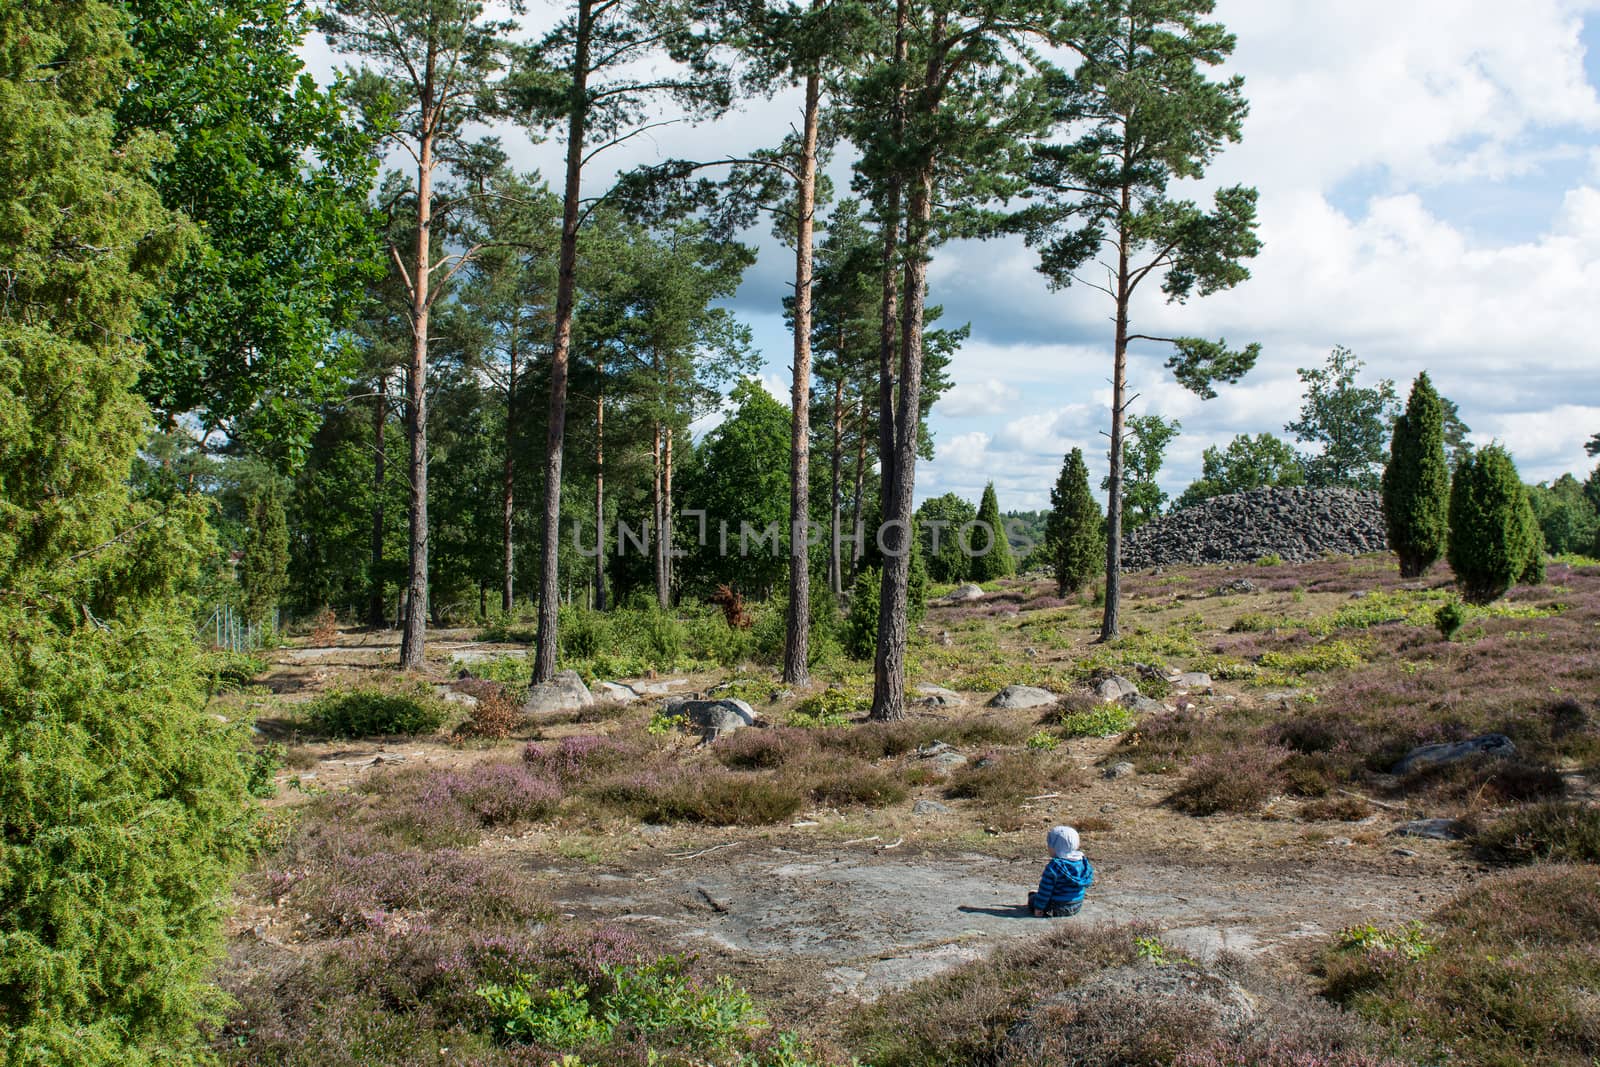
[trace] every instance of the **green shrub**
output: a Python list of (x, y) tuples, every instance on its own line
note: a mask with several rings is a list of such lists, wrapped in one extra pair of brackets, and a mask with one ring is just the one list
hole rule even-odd
[(677, 957), (662, 957), (654, 962), (629, 965), (602, 964), (603, 989), (593, 991), (584, 983), (568, 983), (546, 991), (535, 977), (521, 974), (509, 985), (488, 984), (476, 991), (487, 1005), (496, 1028), (508, 1039), (570, 1050), (587, 1044), (608, 1042), (621, 1031), (651, 1039), (659, 1038), (703, 1058), (744, 1044), (766, 1024), (750, 996), (724, 975), (707, 985), (689, 979)]
[[(883, 571), (876, 567), (863, 570), (853, 586), (849, 613), (845, 620), (842, 636), (843, 648), (847, 655), (858, 660), (872, 659), (875, 653)], [(928, 583), (926, 569), (920, 550), (913, 550), (908, 579), (908, 623), (911, 627), (925, 615)]]
[(1600, 810), (1580, 803), (1553, 801), (1520, 808), (1501, 818), (1477, 834), (1474, 840), (1475, 849), (1487, 859), (1507, 863), (1527, 863), (1542, 861), (1600, 863)]
[(1472, 603), (1487, 603), (1501, 597), (1514, 583), (1542, 578), (1543, 560), (1542, 536), (1512, 459), (1502, 447), (1493, 444), (1466, 457), (1457, 465), (1451, 490), (1448, 558), (1466, 600)]
[(787, 725), (798, 727), (841, 727), (847, 725), (851, 717), (867, 710), (871, 703), (866, 698), (837, 687), (829, 687), (821, 692), (806, 698), (795, 705), (788, 718)]
[(1440, 633), (1447, 641), (1451, 640), (1468, 618), (1467, 608), (1459, 602), (1449, 602), (1439, 607), (1435, 614), (1435, 623)]
[(1119, 704), (1106, 704), (1092, 709), (1070, 712), (1062, 716), (1060, 723), (1063, 734), (1068, 737), (1100, 738), (1120, 735), (1136, 725), (1138, 719), (1131, 710)]
[(1443, 441), (1444, 406), (1425, 372), (1416, 378), (1405, 411), (1395, 420), (1390, 443), (1390, 459), (1382, 474), (1381, 489), (1388, 543), (1398, 556), (1401, 576), (1408, 579), (1423, 575), (1444, 553), (1447, 539), (1450, 478)]
[(1074, 448), (1066, 457), (1051, 496), (1052, 509), (1046, 523), (1046, 538), (1043, 549), (1055, 574), (1058, 595), (1063, 597), (1075, 594), (1104, 569), (1105, 549), (1102, 511), (1089, 486), (1088, 475), (1081, 449)]
[(305, 714), (313, 728), (329, 736), (351, 738), (427, 734), (439, 729), (449, 714), (449, 705), (423, 681), (405, 681), (386, 684), (366, 684), (333, 689), (312, 703)]
[(1265, 652), (1259, 658), (1259, 666), (1299, 674), (1357, 668), (1367, 662), (1360, 647), (1347, 641), (1333, 640), (1302, 649)]

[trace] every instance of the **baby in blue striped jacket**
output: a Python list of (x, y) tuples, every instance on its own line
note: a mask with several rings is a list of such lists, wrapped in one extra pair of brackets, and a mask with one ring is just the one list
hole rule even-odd
[(1062, 917), (1074, 915), (1081, 909), (1087, 890), (1094, 881), (1094, 869), (1081, 850), (1078, 832), (1070, 826), (1058, 826), (1049, 831), (1047, 843), (1052, 857), (1044, 868), (1038, 890), (1028, 894), (1028, 907), (1034, 917)]

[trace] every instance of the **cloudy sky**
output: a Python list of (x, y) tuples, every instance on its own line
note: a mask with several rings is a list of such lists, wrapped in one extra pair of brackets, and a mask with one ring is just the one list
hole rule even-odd
[[(1245, 76), (1251, 110), (1242, 141), (1222, 155), (1209, 178), (1257, 186), (1264, 251), (1251, 265), (1253, 278), (1234, 291), (1169, 308), (1155, 294), (1135, 311), (1143, 332), (1196, 334), (1263, 343), (1263, 357), (1246, 380), (1204, 403), (1181, 389), (1162, 371), (1163, 352), (1134, 350), (1129, 369), (1136, 411), (1181, 419), (1184, 431), (1171, 447), (1162, 483), (1174, 495), (1198, 474), (1201, 450), (1240, 433), (1277, 432), (1298, 412), (1298, 368), (1320, 364), (1335, 343), (1350, 347), (1366, 362), (1365, 378), (1393, 377), (1402, 389), (1424, 368), (1482, 442), (1497, 438), (1511, 449), (1528, 481), (1590, 468), (1581, 445), (1600, 428), (1600, 0), (1343, 0), (1335, 4), (1266, 0), (1218, 0), (1216, 16), (1239, 37), (1232, 68)], [(1103, 471), (1111, 331), (1108, 300), (1092, 290), (1050, 291), (1034, 268), (1035, 256), (1018, 241), (940, 248), (930, 271), (930, 302), (946, 305), (945, 323), (971, 322), (972, 336), (951, 366), (954, 386), (932, 413), (938, 456), (917, 470), (918, 498), (953, 491), (974, 499), (992, 478), (1005, 509), (1043, 507), (1064, 453), (1076, 445)], [(617, 150), (612, 167), (665, 156), (695, 156), (774, 143), (798, 118), (798, 99), (780, 95), (703, 128), (666, 128)], [(786, 399), (790, 341), (779, 307), (792, 275), (792, 258), (772, 240), (753, 234), (762, 254), (732, 304), (751, 326), (767, 364), (762, 379)], [(560, 146), (507, 138), (517, 163), (558, 176)], [(313, 46), (307, 59), (320, 74), (331, 66), (324, 48)]]

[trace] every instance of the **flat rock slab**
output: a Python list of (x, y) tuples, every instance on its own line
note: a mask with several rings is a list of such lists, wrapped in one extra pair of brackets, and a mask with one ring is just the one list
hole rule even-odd
[(1052, 705), (1057, 701), (1056, 695), (1042, 688), (1022, 685), (1012, 685), (1004, 688), (987, 703), (991, 707), (1013, 709), (1024, 709)]
[(556, 673), (548, 683), (531, 686), (528, 690), (522, 706), (523, 713), (535, 713), (574, 710), (593, 705), (596, 700), (576, 672), (568, 670)]
[(1456, 742), (1449, 742), (1422, 746), (1413, 750), (1394, 766), (1392, 773), (1402, 775), (1431, 766), (1446, 764), (1481, 755), (1492, 758), (1507, 758), (1515, 755), (1517, 750), (1513, 742), (1505, 734), (1494, 733)]
[(662, 696), (670, 694), (672, 690), (687, 684), (687, 680), (679, 678), (638, 681), (631, 682), (629, 687), (642, 696)]
[[(956, 849), (941, 853), (807, 846), (803, 849), (749, 846), (698, 858), (662, 857), (647, 867), (544, 866), (536, 876), (552, 902), (579, 917), (650, 925), (691, 945), (712, 945), (757, 965), (779, 959), (811, 965), (822, 988), (867, 1000), (981, 957), (1008, 940), (1039, 937), (1068, 924), (1151, 922), (1161, 926), (1161, 942), (1174, 952), (1202, 956), (1224, 949), (1251, 954), (1273, 947), (1320, 944), (1343, 927), (1360, 922), (1392, 923), (1415, 914), (1416, 876), (1354, 863), (1329, 868), (1268, 862), (1219, 862), (1212, 855), (1192, 859), (1091, 852), (1099, 875), (1080, 916), (1063, 919), (1033, 919), (1024, 909), (1026, 893), (1037, 885), (1044, 855), (1008, 858)], [(708, 907), (702, 889), (726, 910)]]
[(953, 809), (937, 801), (923, 799), (915, 802), (912, 813), (920, 815), (950, 814)]
[(1202, 672), (1183, 672), (1175, 676), (1172, 680), (1172, 684), (1182, 689), (1202, 689), (1209, 690), (1212, 686), (1212, 680), (1208, 673)]

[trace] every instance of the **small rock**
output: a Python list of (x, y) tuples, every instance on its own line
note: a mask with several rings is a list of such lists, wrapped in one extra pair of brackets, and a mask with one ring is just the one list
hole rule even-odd
[(918, 755), (924, 758), (930, 758), (943, 753), (954, 751), (953, 746), (939, 740), (935, 740), (916, 749)]
[(965, 701), (960, 694), (946, 688), (936, 686), (926, 685), (917, 687), (914, 691), (919, 697), (922, 704), (929, 707), (955, 707), (964, 705)]
[(981, 587), (972, 583), (966, 583), (958, 587), (940, 599), (939, 603), (954, 604), (979, 600), (983, 598), (985, 594)]
[(1177, 675), (1173, 680), (1173, 684), (1181, 688), (1193, 690), (1209, 690), (1212, 686), (1212, 680), (1206, 672), (1184, 672)]
[(1004, 688), (987, 703), (991, 707), (1014, 709), (1023, 709), (1055, 704), (1057, 699), (1055, 695), (1041, 688), (1022, 685), (1012, 685)]
[(1328, 844), (1334, 847), (1349, 847), (1353, 846), (1353, 841), (1347, 837), (1337, 837), (1330, 840)]
[(726, 698), (715, 700), (691, 700), (683, 702), (679, 708), (690, 724), (704, 732), (728, 733), (744, 727), (754, 725), (756, 718), (755, 712), (747, 702), (737, 698)]
[(1136, 772), (1136, 768), (1130, 761), (1119, 761), (1106, 768), (1103, 774), (1106, 779), (1118, 779), (1133, 776)]
[(532, 713), (573, 710), (595, 704), (593, 696), (575, 671), (568, 670), (557, 672), (548, 683), (529, 687), (522, 707), (523, 713)]
[(968, 763), (968, 757), (954, 750), (941, 753), (931, 758), (931, 763), (941, 769), (948, 770)]
[(685, 679), (676, 678), (651, 681), (637, 682), (630, 686), (639, 696), (663, 696), (669, 694), (673, 689), (687, 684)]
[(1103, 701), (1114, 702), (1126, 695), (1138, 692), (1137, 686), (1126, 678), (1117, 675), (1113, 675), (1101, 681), (1094, 687), (1094, 691)]
[(938, 642), (941, 646), (948, 647), (954, 643), (948, 631), (941, 630), (938, 635)]
[(1398, 826), (1390, 832), (1393, 836), (1414, 837), (1438, 840), (1460, 840), (1468, 836), (1465, 827), (1459, 820), (1446, 818), (1432, 818), (1409, 821)]
[(627, 684), (607, 681), (602, 681), (597, 683), (596, 689), (600, 698), (621, 704), (631, 704), (640, 699), (640, 693)]
[(921, 815), (940, 814), (948, 814), (953, 810), (949, 807), (936, 801), (924, 799), (916, 801), (913, 807), (913, 813)]
[(1257, 590), (1255, 584), (1247, 578), (1237, 578), (1219, 585), (1215, 589), (1216, 595), (1243, 594), (1253, 593)]
[(1391, 853), (1397, 856), (1410, 858), (1418, 856), (1420, 854), (1413, 850), (1405, 848), (1394, 848)]
[(1118, 703), (1142, 715), (1161, 713), (1166, 710), (1164, 705), (1157, 701), (1136, 692), (1120, 697)]
[(468, 708), (474, 708), (478, 706), (479, 702), (478, 698), (470, 694), (446, 689), (441, 692), (442, 699), (448, 703), (460, 704)]
[(1023, 650), (1025, 656), (1029, 658), (1036, 658), (1039, 654), (1039, 650), (1032, 647), (1025, 647)]
[(1099, 811), (1106, 814), (1113, 813), (1118, 810), (1117, 805), (1112, 803), (1107, 803), (1100, 806)]
[(1452, 763), (1481, 754), (1493, 758), (1506, 758), (1515, 755), (1517, 750), (1513, 742), (1503, 734), (1492, 733), (1462, 741), (1441, 743), (1423, 746), (1413, 749), (1393, 768), (1392, 773), (1401, 776), (1426, 767)]

